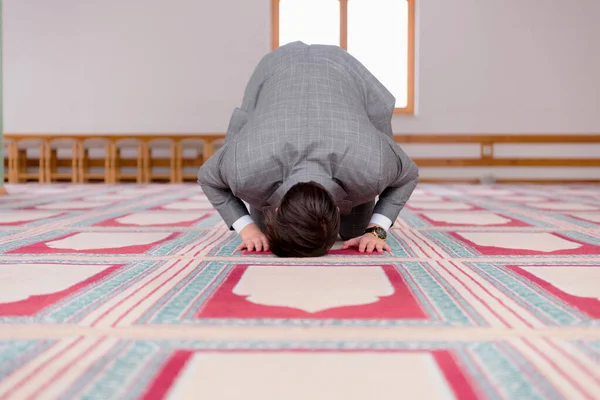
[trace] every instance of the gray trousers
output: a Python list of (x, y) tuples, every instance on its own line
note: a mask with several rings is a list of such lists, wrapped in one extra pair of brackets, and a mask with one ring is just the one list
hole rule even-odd
[[(367, 227), (371, 219), (376, 202), (373, 199), (373, 201), (354, 207), (348, 215), (341, 216), (340, 227), (340, 235), (343, 240), (348, 240), (363, 235), (364, 231)], [(262, 212), (250, 206), (250, 214), (252, 218), (262, 231), (265, 232), (264, 217)]]

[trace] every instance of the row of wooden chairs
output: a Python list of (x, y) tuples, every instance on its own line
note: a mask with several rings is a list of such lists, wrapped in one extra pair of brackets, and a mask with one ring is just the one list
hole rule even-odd
[(4, 151), (5, 181), (9, 183), (37, 182), (46, 183), (65, 181), (75, 183), (100, 182), (109, 183), (134, 182), (138, 183), (161, 182), (177, 183), (195, 181), (198, 169), (224, 141), (223, 135), (173, 136), (152, 136), (142, 137), (137, 135), (101, 136), (86, 135), (76, 136), (52, 136), (6, 135), (4, 139)]
[[(23, 135), (6, 134), (4, 143), (5, 180), (14, 183), (30, 181), (46, 182), (67, 181), (78, 183), (97, 181), (111, 183), (131, 181), (141, 183), (162, 181), (175, 183), (196, 181), (198, 169), (224, 141), (225, 134), (173, 135), (169, 134), (143, 135)], [(600, 134), (578, 135), (573, 134), (553, 135), (461, 135), (439, 134), (394, 134), (394, 140), (402, 145), (405, 150), (410, 150), (410, 145), (433, 146), (432, 152), (439, 152), (440, 146), (462, 144), (479, 145), (479, 155), (417, 157), (412, 159), (423, 170), (427, 168), (518, 168), (562, 167), (567, 168), (600, 168), (599, 152)], [(511, 157), (495, 154), (498, 146), (539, 145), (561, 147), (577, 145), (582, 153), (576, 156), (573, 149), (570, 157), (544, 156), (536, 153), (528, 157), (517, 155)], [(495, 182), (518, 183), (600, 182), (597, 176), (580, 177), (575, 172), (571, 178), (558, 177), (553, 179), (521, 177), (498, 179)], [(474, 173), (469, 177), (428, 178), (422, 177), (420, 182), (449, 182), (476, 183), (483, 180)]]

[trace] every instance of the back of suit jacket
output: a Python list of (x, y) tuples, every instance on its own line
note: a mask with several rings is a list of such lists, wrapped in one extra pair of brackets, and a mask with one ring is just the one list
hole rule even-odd
[(224, 146), (201, 167), (198, 175), (200, 185), (229, 227), (248, 212), (242, 200), (259, 209), (269, 206), (277, 206), (289, 188), (298, 182), (317, 181), (332, 193), (342, 213), (347, 214), (351, 208), (379, 197), (375, 212), (384, 215), (394, 221), (413, 191), (418, 179), (418, 168), (392, 139), (391, 119), (395, 103), (394, 97), (364, 66), (344, 50), (336, 46), (312, 45), (296, 42), (281, 47), (264, 57), (256, 68), (246, 88), (242, 104), (232, 115)]

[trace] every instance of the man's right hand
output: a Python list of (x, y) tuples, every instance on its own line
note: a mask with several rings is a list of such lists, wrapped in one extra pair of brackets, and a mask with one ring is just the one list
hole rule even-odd
[(240, 235), (242, 242), (236, 249), (236, 251), (241, 250), (247, 249), (249, 251), (257, 251), (257, 252), (269, 250), (269, 245), (266, 237), (255, 222), (248, 225), (241, 230)]

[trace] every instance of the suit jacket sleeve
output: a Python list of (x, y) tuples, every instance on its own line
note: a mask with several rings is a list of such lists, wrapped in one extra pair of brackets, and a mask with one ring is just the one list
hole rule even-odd
[(387, 217), (393, 222), (397, 219), (400, 213), (411, 196), (419, 180), (419, 169), (412, 159), (390, 138), (385, 138), (382, 142), (384, 146), (389, 146), (393, 152), (386, 151), (392, 155), (385, 164), (382, 162), (382, 175), (385, 179), (386, 187), (380, 195), (379, 200), (375, 206), (374, 213), (381, 214)]
[(227, 143), (220, 149), (203, 164), (199, 170), (198, 175), (198, 182), (208, 199), (218, 212), (229, 228), (233, 231), (233, 223), (242, 217), (249, 214), (246, 206), (241, 199), (237, 198), (233, 193), (229, 184), (235, 173), (235, 167), (233, 162), (223, 162), (228, 151)]
[(381, 153), (388, 155), (383, 158), (380, 174), (380, 185), (384, 187), (374, 210), (374, 214), (380, 214), (390, 219), (393, 223), (398, 217), (418, 183), (419, 177), (419, 171), (417, 166), (414, 162), (400, 147), (394, 140), (391, 122), (395, 105), (395, 98), (387, 88), (360, 62), (347, 52), (342, 52), (349, 66), (349, 70), (358, 88), (362, 93), (366, 113), (371, 123), (376, 129), (384, 134), (381, 141), (382, 146)]

